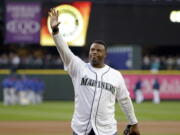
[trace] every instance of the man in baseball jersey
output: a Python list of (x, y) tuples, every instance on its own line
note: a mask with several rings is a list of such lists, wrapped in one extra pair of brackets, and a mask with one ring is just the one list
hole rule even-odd
[(65, 68), (68, 72), (72, 80), (74, 88), (75, 98), (75, 108), (71, 124), (73, 131), (73, 135), (117, 135), (117, 123), (115, 119), (115, 100), (117, 100), (121, 106), (127, 117), (129, 122), (128, 124), (132, 125), (130, 131), (130, 135), (140, 135), (138, 127), (138, 122), (135, 115), (133, 106), (130, 98), (129, 93), (125, 85), (124, 80), (120, 72), (108, 66), (104, 62), (106, 55), (106, 50), (105, 43), (98, 41), (93, 42), (90, 48), (89, 55), (89, 59), (90, 63), (86, 63), (72, 53), (67, 44), (63, 39), (60, 31), (58, 27), (59, 23), (58, 18), (59, 13), (55, 9), (51, 9), (49, 13), (50, 23), (52, 30), (53, 37), (56, 44), (57, 49), (63, 61)]

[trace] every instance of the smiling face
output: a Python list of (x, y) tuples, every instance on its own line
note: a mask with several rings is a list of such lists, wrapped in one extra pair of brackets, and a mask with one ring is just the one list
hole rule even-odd
[(93, 43), (90, 48), (89, 55), (89, 59), (92, 66), (98, 68), (102, 68), (104, 66), (104, 62), (106, 55), (106, 49), (104, 45), (99, 43)]

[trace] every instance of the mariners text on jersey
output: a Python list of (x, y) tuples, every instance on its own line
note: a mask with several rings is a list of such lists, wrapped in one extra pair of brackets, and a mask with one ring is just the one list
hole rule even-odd
[(115, 89), (116, 89), (112, 84), (105, 82), (98, 81), (85, 77), (84, 76), (81, 80), (81, 85), (90, 86), (101, 88), (109, 91), (112, 92), (113, 95), (115, 93)]

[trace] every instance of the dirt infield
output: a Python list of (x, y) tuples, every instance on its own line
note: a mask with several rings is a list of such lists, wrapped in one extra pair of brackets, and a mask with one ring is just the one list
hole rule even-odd
[[(40, 121), (24, 122), (6, 121), (2, 122), (1, 120), (0, 125), (0, 135), (7, 134), (31, 134), (50, 134), (69, 135), (67, 134), (71, 135), (72, 131), (70, 127), (70, 122), (58, 122), (50, 121)], [(160, 121), (154, 122), (156, 121), (149, 122), (149, 121), (147, 122), (141, 122), (140, 125), (141, 134), (163, 134), (163, 133), (171, 135), (174, 134), (180, 134), (180, 122), (170, 121), (164, 121), (158, 122)], [(122, 133), (122, 128), (123, 130), (126, 124), (125, 122), (122, 122), (118, 124), (119, 132)]]

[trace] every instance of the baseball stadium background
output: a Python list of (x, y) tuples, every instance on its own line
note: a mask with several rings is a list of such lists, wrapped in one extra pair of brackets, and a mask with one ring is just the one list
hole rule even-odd
[[(91, 0), (87, 1), (59, 0), (0, 0), (0, 97), (0, 135), (71, 135), (72, 131), (70, 127), (70, 123), (74, 108), (73, 101), (73, 87), (69, 76), (63, 69), (63, 64), (60, 58), (52, 40), (48, 28), (48, 12), (50, 8), (55, 7), (63, 13), (61, 18), (64, 22), (64, 35), (72, 51), (81, 58), (86, 61), (89, 47), (94, 40), (99, 39), (104, 40), (108, 45), (108, 54), (106, 62), (111, 66), (119, 70), (123, 75), (132, 99), (142, 135), (180, 135), (180, 38), (180, 0)], [(30, 79), (35, 78), (41, 80), (45, 85), (43, 89), (43, 103), (33, 104), (27, 102), (24, 104), (4, 104), (4, 87), (3, 82), (8, 76), (18, 77), (25, 76)], [(118, 121), (118, 130), (121, 135), (127, 123), (125, 116), (122, 112), (118, 104), (116, 104), (116, 118)], [(144, 101), (138, 105), (135, 101), (134, 88), (136, 83), (140, 78), (142, 82), (142, 92), (144, 97)], [(159, 92), (161, 100), (159, 104), (152, 103), (153, 95), (153, 91), (152, 84), (155, 79), (158, 79), (160, 86)]]

